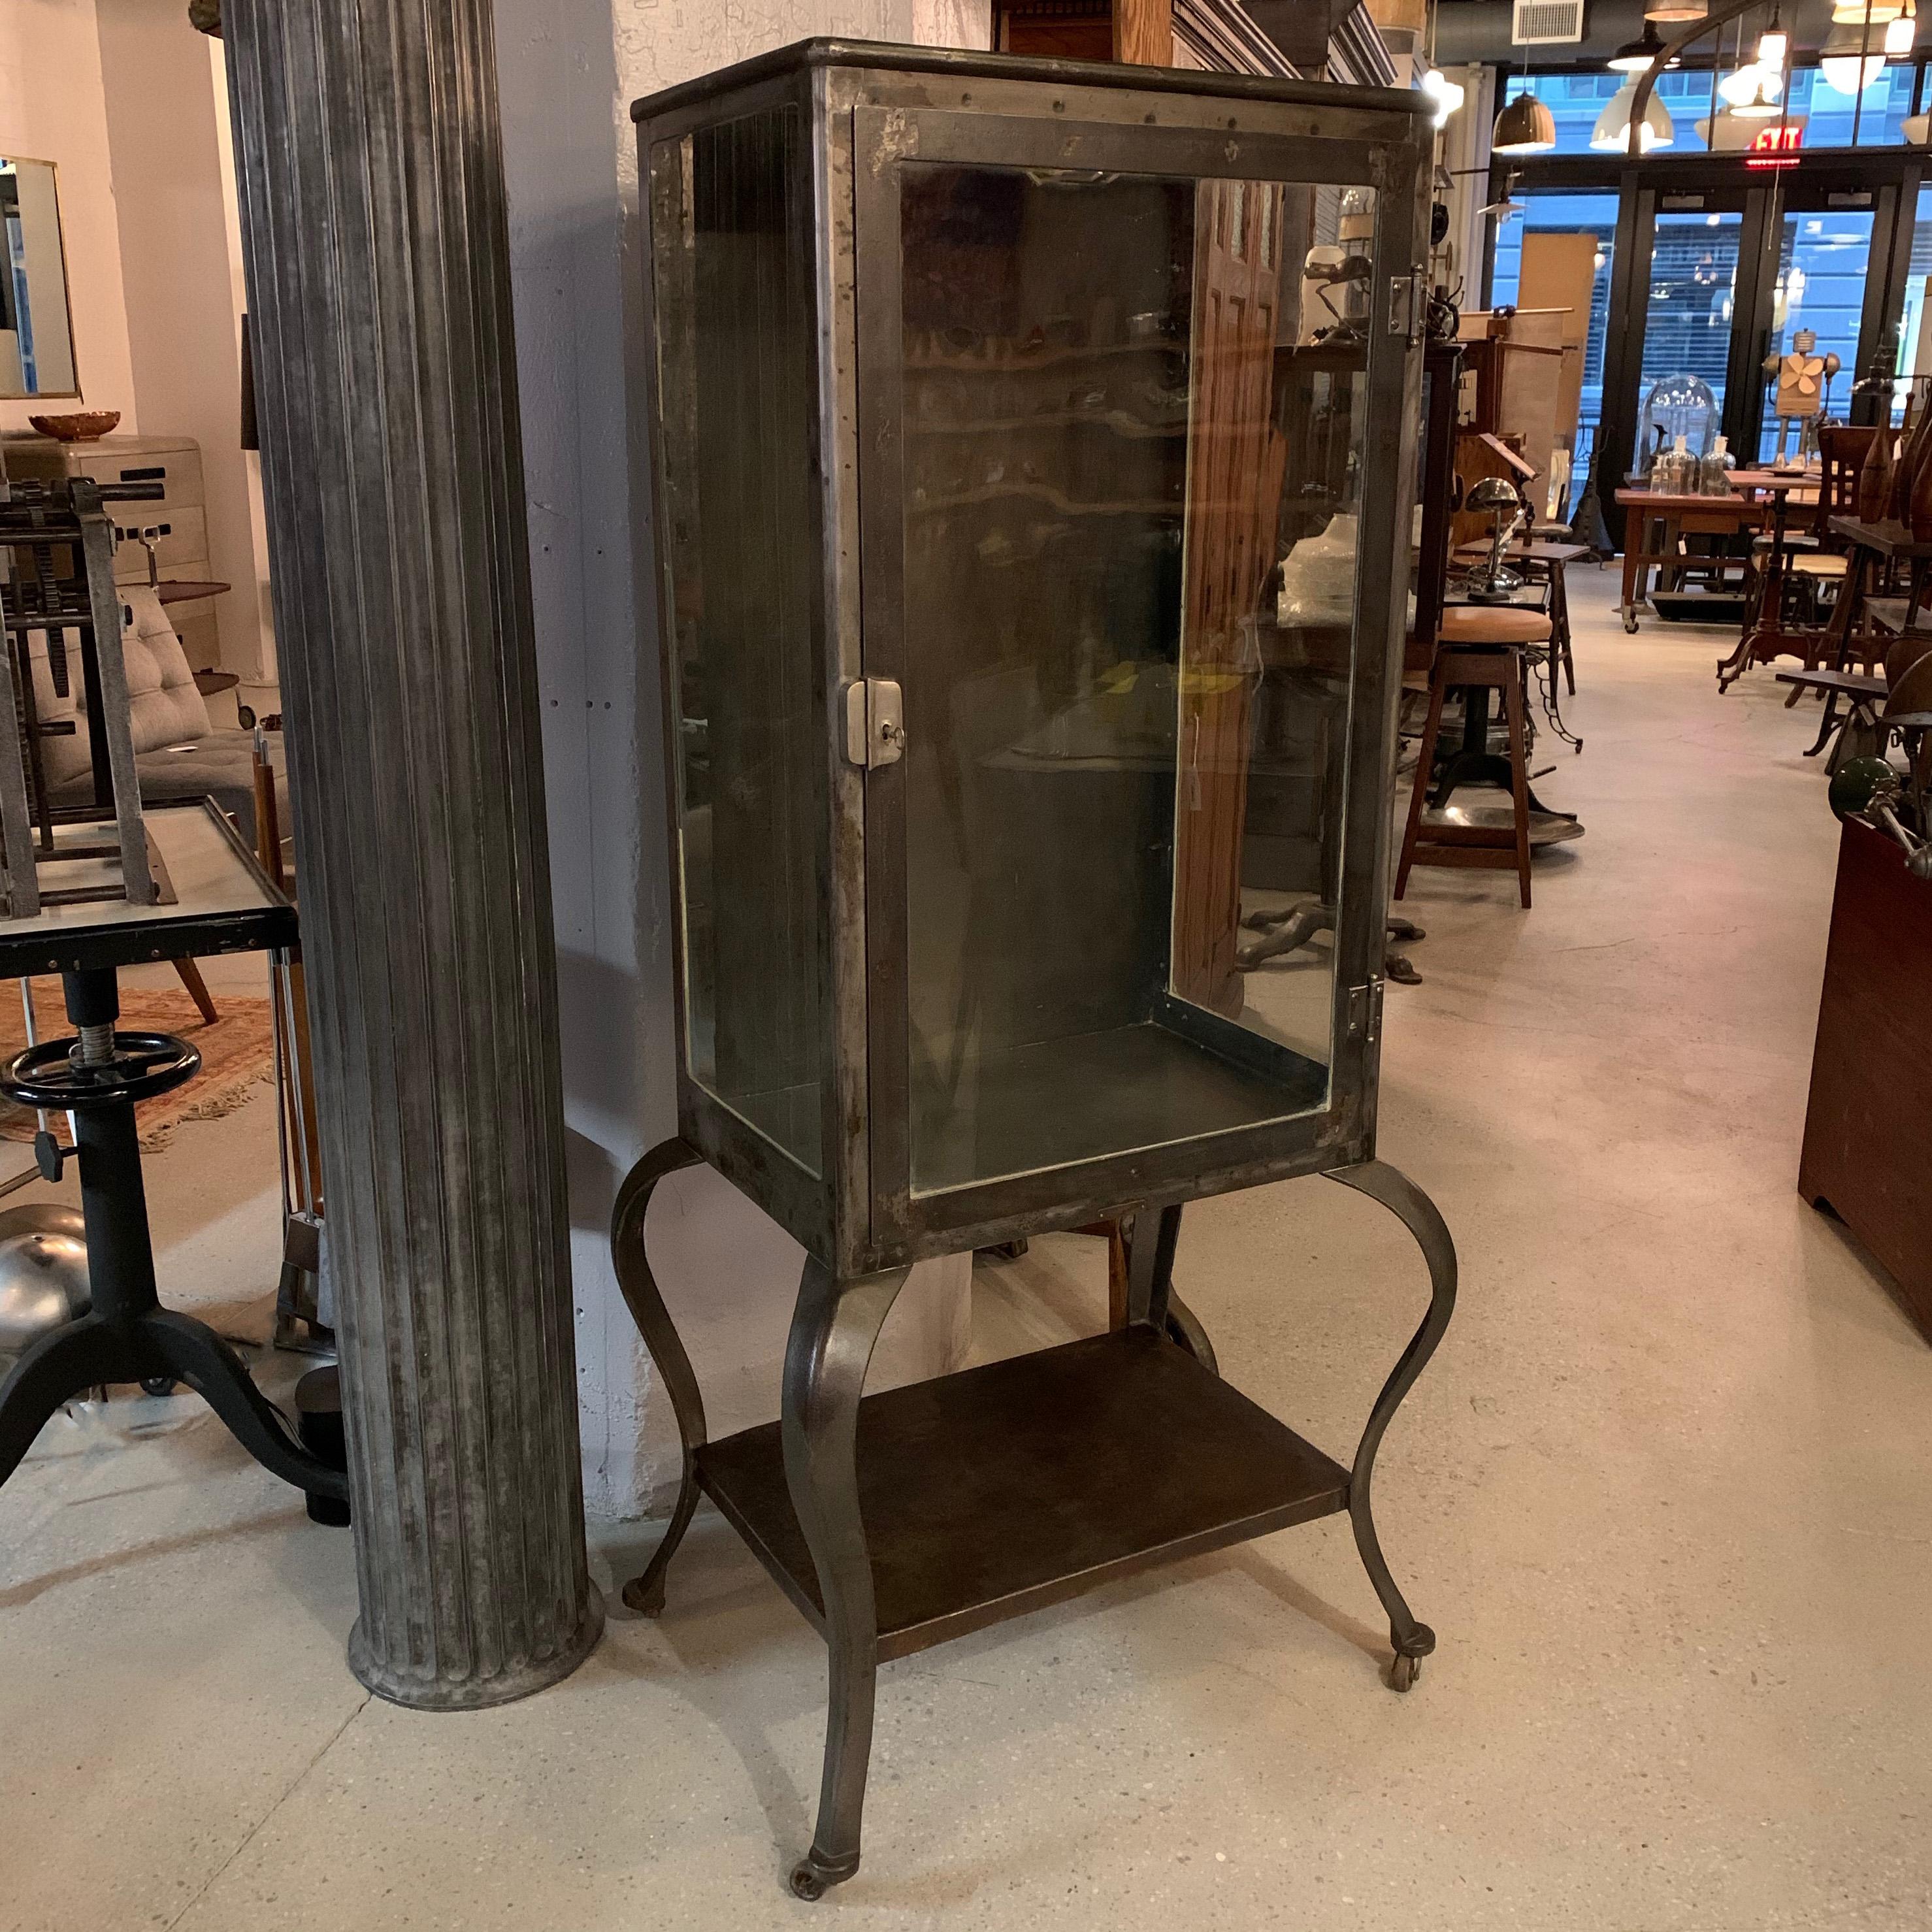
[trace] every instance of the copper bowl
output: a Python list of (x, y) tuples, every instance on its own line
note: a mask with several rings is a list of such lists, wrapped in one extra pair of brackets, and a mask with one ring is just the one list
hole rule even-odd
[(99, 410), (60, 415), (32, 415), (28, 420), (37, 431), (63, 442), (77, 442), (95, 440), (112, 431), (122, 418), (118, 410)]

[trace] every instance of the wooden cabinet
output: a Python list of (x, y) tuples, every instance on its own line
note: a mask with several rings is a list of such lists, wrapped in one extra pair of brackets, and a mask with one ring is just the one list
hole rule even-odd
[(1835, 1213), (1887, 1272), (1897, 1298), (1928, 1340), (1932, 1340), (1932, 886), (1909, 875), (1902, 850), (1881, 834), (1855, 820), (1844, 827), (1800, 1170), (1799, 1192), (1809, 1203)]

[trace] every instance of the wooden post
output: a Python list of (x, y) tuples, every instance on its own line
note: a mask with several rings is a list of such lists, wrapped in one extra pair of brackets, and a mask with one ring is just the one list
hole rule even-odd
[(1172, 0), (1114, 0), (1113, 11), (1113, 44), (1114, 60), (1119, 63), (1162, 67), (1173, 66)]

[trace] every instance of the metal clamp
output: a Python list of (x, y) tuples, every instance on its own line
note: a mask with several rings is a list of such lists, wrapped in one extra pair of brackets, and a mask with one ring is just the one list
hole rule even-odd
[(1405, 338), (1412, 344), (1420, 339), (1427, 306), (1425, 272), (1420, 268), (1392, 276), (1389, 289), (1388, 330), (1390, 334)]
[(844, 755), (851, 764), (868, 771), (896, 763), (902, 757), (905, 746), (902, 693), (899, 684), (888, 679), (859, 680), (847, 687), (844, 695)]

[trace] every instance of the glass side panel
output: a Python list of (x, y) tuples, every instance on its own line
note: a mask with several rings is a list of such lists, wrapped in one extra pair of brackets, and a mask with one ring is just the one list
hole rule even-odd
[(820, 944), (825, 893), (820, 862), (827, 738), (814, 700), (816, 542), (812, 460), (814, 398), (812, 266), (796, 200), (804, 155), (799, 113), (787, 107), (747, 116), (653, 148), (651, 190), (659, 373), (669, 605), (676, 633), (672, 677), (688, 1067), (692, 1078), (815, 1174), (820, 1166)]
[(1367, 314), (1374, 214), (1366, 189), (1025, 172), (917, 162), (902, 170), (908, 887), (912, 1186), (924, 1193), (1279, 1119), (1326, 1104), (1336, 1005), (1332, 972), (1357, 590), (1357, 514), (1365, 488), (1396, 486), (1364, 475)]

